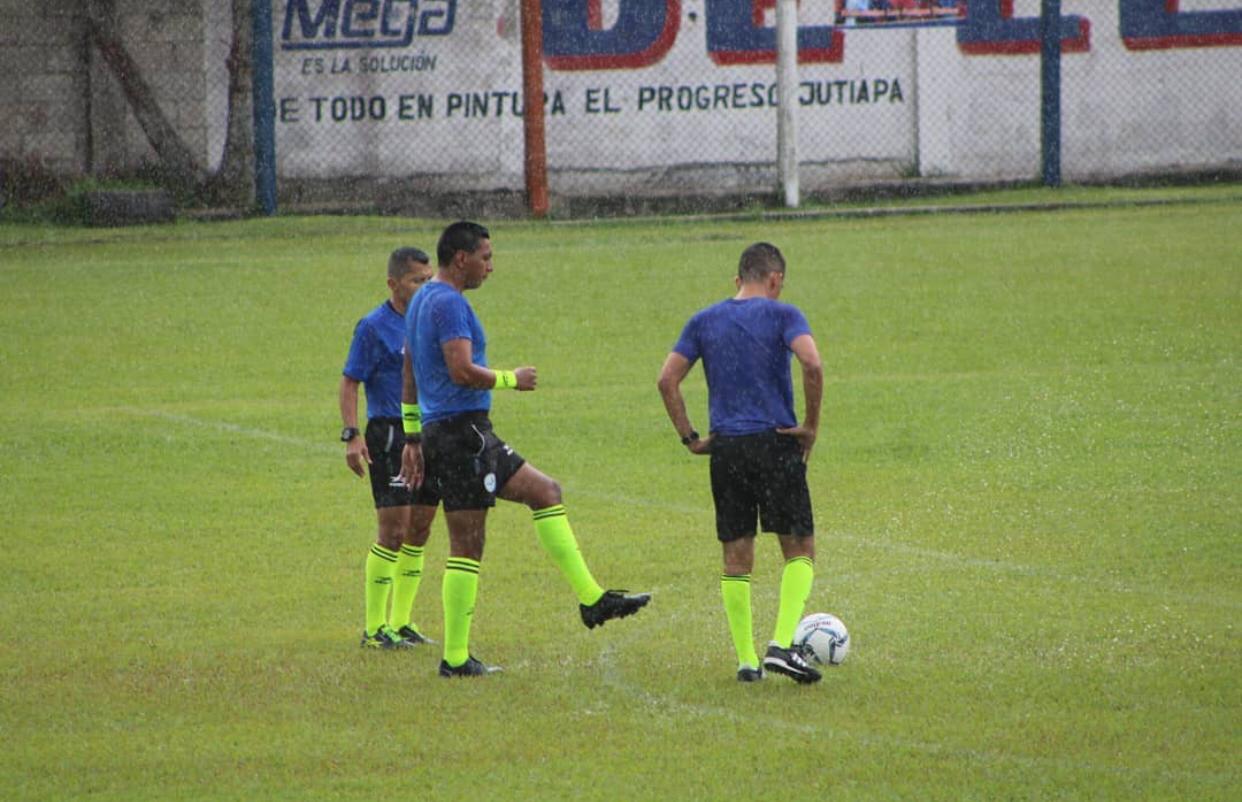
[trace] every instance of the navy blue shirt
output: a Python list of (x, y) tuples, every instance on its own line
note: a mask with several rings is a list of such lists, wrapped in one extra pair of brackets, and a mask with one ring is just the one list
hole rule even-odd
[(401, 418), (403, 350), (405, 334), (402, 318), (389, 301), (386, 301), (358, 322), (343, 371), (344, 375), (364, 384), (366, 397), (368, 418)]
[(688, 322), (673, 350), (693, 363), (702, 358), (709, 394), (710, 432), (725, 435), (743, 435), (796, 426), (791, 375), (791, 343), (797, 337), (811, 332), (805, 316), (794, 306), (765, 298), (751, 298), (743, 300), (729, 299), (697, 312)]
[(486, 340), (481, 324), (463, 293), (446, 283), (433, 280), (424, 284), (413, 297), (406, 311), (406, 334), (410, 347), (423, 424), (466, 412), (489, 411), (492, 391), (471, 388), (456, 384), (451, 380), (442, 349), (443, 344), (454, 339), (468, 339), (471, 343), (471, 357), (474, 364), (487, 367)]

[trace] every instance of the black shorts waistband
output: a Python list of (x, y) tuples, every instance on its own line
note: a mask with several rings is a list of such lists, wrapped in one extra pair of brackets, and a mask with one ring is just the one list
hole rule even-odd
[(745, 434), (729, 435), (717, 433), (713, 434), (713, 442), (742, 440), (753, 439), (766, 439), (781, 436), (776, 428), (767, 430)]
[(456, 414), (424, 424), (423, 431), (433, 430), (443, 427), (453, 427), (473, 425), (487, 428), (491, 427), (488, 411), (469, 411)]
[(368, 424), (373, 423), (383, 425), (403, 425), (403, 421), (402, 418), (396, 417), (373, 417), (368, 420)]

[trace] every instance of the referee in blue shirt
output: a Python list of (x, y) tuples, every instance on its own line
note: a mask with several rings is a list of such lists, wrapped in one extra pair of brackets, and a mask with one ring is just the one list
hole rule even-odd
[[(791, 644), (813, 581), (814, 531), (812, 510), (805, 468), (817, 435), (824, 377), (819, 353), (805, 316), (794, 306), (778, 301), (785, 282), (786, 264), (780, 250), (768, 243), (755, 243), (743, 251), (739, 263), (735, 296), (700, 311), (690, 319), (662, 368), (658, 383), (666, 410), (683, 443), (693, 454), (710, 454), (710, 473), (718, 537), (723, 547), (722, 597), (739, 665), (738, 680), (748, 682), (761, 679), (765, 668), (808, 684), (822, 677)], [(776, 534), (785, 559), (776, 629), (761, 666), (752, 639), (750, 582), (757, 525)], [(710, 434), (702, 438), (690, 422), (680, 385), (697, 360), (702, 360), (708, 388)], [(805, 404), (805, 420), (796, 422), (791, 374), (791, 352), (801, 365)]]
[(530, 464), (494, 432), (489, 414), (493, 389), (535, 391), (537, 378), (534, 366), (499, 371), (489, 367), (485, 331), (464, 293), (481, 287), (493, 270), (490, 234), (484, 226), (461, 220), (444, 229), (437, 246), (438, 272), (413, 298), (406, 316), (409, 366), (405, 403), (418, 403), (422, 433), (408, 432), (403, 462), (405, 479), (415, 485), (429, 486), (443, 504), (450, 543), (443, 581), (444, 647), (439, 672), (442, 677), (474, 677), (495, 671), (469, 653), (469, 637), (485, 540), (487, 512), (499, 498), (529, 506), (539, 542), (578, 597), (581, 620), (590, 629), (613, 619), (631, 615), (647, 604), (651, 595), (606, 590), (596, 583), (581, 554), (562, 501), (560, 484)]
[[(421, 579), (424, 562), (423, 552), (439, 500), (426, 492), (414, 493), (401, 481), (400, 472), (404, 437), (401, 405), (403, 384), (404, 314), (411, 297), (433, 274), (426, 252), (409, 247), (395, 250), (388, 260), (387, 281), (390, 297), (357, 323), (341, 380), (339, 398), (347, 465), (359, 477), (369, 474), (378, 521), (378, 541), (370, 547), (365, 566), (366, 621), (361, 646), (379, 649), (405, 648), (428, 641), (411, 619), (411, 610)], [(368, 421), (364, 432), (359, 431), (357, 417), (359, 384), (365, 385)]]

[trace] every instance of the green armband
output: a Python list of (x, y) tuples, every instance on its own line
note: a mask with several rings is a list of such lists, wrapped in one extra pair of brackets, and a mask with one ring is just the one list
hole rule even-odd
[(495, 370), (496, 379), (494, 386), (495, 389), (517, 389), (517, 383), (516, 372), (508, 370)]
[(402, 403), (401, 407), (404, 432), (407, 438), (421, 434), (421, 412), (418, 404), (414, 404)]

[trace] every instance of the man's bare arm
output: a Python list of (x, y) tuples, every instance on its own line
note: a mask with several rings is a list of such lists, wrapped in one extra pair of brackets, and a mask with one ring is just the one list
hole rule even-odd
[[(665, 406), (666, 411), (678, 434), (683, 439), (690, 436), (694, 429), (689, 419), (680, 386), (693, 364), (679, 353), (673, 352), (668, 355), (662, 368), (657, 384)], [(696, 439), (686, 445), (693, 453), (704, 454), (710, 451), (710, 436), (705, 439)]]

